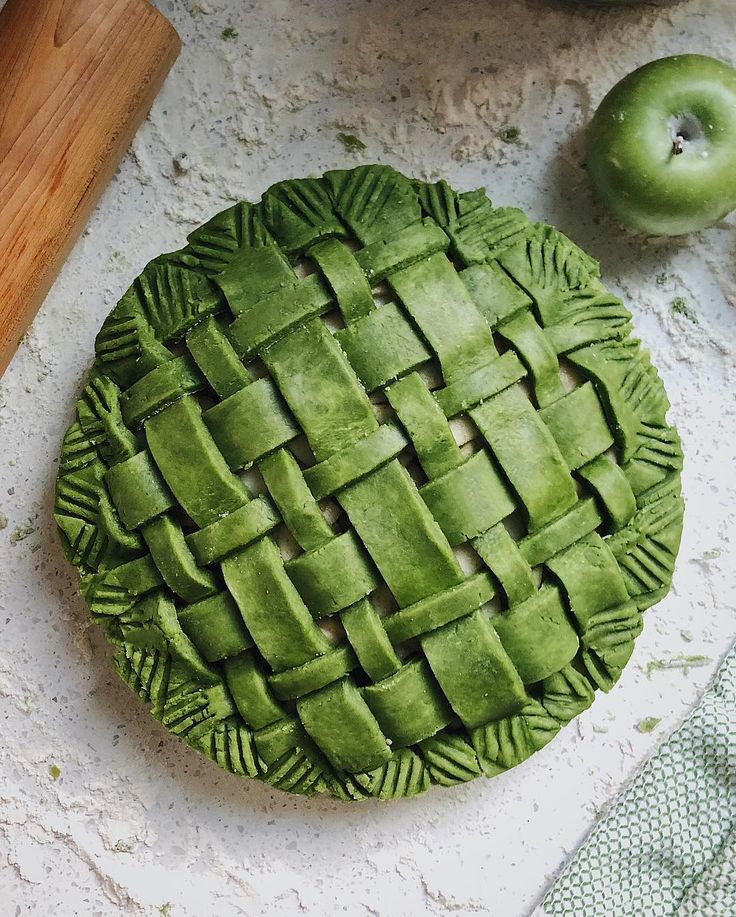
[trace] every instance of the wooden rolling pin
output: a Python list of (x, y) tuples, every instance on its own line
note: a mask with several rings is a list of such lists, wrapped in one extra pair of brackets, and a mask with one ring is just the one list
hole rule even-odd
[(8, 0), (0, 12), (0, 377), (24, 334), (134, 134), (147, 113), (181, 46), (173, 27), (145, 0)]

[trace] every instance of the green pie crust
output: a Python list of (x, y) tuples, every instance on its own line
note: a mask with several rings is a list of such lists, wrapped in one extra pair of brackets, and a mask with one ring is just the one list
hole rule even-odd
[(96, 340), (96, 358), (62, 447), (54, 513), (66, 554), (81, 573), (81, 593), (113, 645), (118, 673), (168, 729), (226, 769), (295, 793), (332, 795), (342, 799), (395, 798), (502, 772), (533, 754), (620, 677), (642, 627), (642, 612), (667, 593), (682, 532), (681, 448), (661, 381), (631, 331), (630, 314), (600, 283), (598, 265), (563, 235), (514, 209), (493, 207), (483, 191), (456, 193), (447, 184), (412, 181), (387, 166), (367, 166), (276, 184), (257, 204), (237, 203), (191, 233), (185, 248), (152, 260), (108, 316)]

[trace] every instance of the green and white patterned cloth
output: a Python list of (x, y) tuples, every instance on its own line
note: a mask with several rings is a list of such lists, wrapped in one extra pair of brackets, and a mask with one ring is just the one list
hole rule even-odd
[(591, 834), (544, 899), (541, 910), (548, 917), (700, 917), (736, 917), (736, 649), (731, 649), (716, 679), (690, 718), (672, 735), (642, 769), (627, 792), (617, 801)]

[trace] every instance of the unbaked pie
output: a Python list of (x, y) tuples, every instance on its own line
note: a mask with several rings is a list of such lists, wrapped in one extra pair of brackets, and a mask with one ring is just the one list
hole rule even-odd
[(55, 512), (66, 554), (81, 572), (81, 593), (115, 648), (114, 663), (122, 677), (168, 729), (226, 769), (298, 794), (326, 793), (345, 799), (400, 797), (505, 771), (535, 752), (619, 678), (642, 627), (642, 612), (668, 591), (681, 533), (680, 442), (664, 417), (669, 406), (660, 379), (631, 331), (630, 314), (599, 282), (597, 264), (555, 229), (531, 221), (517, 209), (493, 207), (483, 191), (456, 193), (445, 183), (415, 182), (382, 165), (275, 184), (258, 204), (237, 203), (191, 233), (184, 249), (152, 260), (107, 318), (96, 340), (96, 358), (61, 453)]

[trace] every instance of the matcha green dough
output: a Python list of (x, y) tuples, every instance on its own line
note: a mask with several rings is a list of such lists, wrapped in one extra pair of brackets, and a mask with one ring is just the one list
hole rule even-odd
[(540, 749), (621, 676), (642, 626), (642, 612), (667, 594), (682, 531), (681, 443), (666, 419), (668, 403), (661, 381), (631, 330), (630, 314), (599, 280), (598, 265), (565, 236), (512, 208), (494, 208), (483, 191), (456, 193), (445, 183), (414, 182), (386, 166), (363, 167), (274, 185), (257, 204), (237, 203), (191, 233), (185, 248), (152, 260), (108, 316), (97, 338), (95, 360), (62, 447), (54, 513), (67, 558), (78, 567), (89, 612), (113, 643), (116, 670), (164, 726), (225, 769), (294, 793), (331, 795), (346, 800), (401, 797), (506, 771)]

